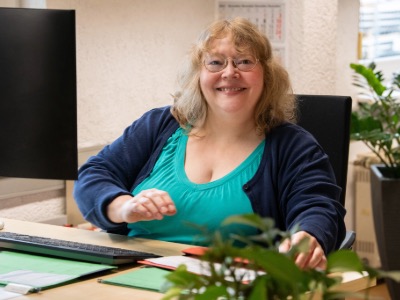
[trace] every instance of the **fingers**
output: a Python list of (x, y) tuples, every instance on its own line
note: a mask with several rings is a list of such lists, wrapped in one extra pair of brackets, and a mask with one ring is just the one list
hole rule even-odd
[(168, 193), (154, 189), (151, 190), (147, 190), (143, 191), (133, 198), (137, 199), (136, 200), (136, 208), (144, 212), (150, 218), (158, 219), (162, 219), (164, 215), (173, 215), (176, 211), (175, 206), (173, 202)]
[(300, 231), (292, 235), (291, 240), (287, 239), (283, 241), (279, 249), (280, 252), (286, 252), (290, 249), (291, 245), (296, 245), (300, 243), (300, 241), (306, 238), (308, 241), (308, 249), (306, 252), (302, 252), (297, 255), (295, 259), (295, 262), (298, 267), (303, 269), (308, 268), (313, 268), (326, 269), (326, 257), (324, 253), (323, 249), (316, 239), (305, 231)]
[(123, 205), (122, 210), (123, 220), (128, 223), (146, 220), (161, 220), (165, 215), (170, 216), (176, 214), (176, 208), (174, 203), (167, 192), (155, 189), (148, 190), (144, 190), (137, 195), (132, 198)]
[(289, 251), (291, 246), (291, 242), (290, 239), (285, 239), (279, 246), (279, 252), (283, 252), (281, 253), (287, 252)]
[(325, 269), (326, 267), (326, 258), (323, 251), (321, 247), (317, 247), (312, 250), (311, 251), (311, 248), (309, 252), (301, 253), (297, 256), (295, 262), (301, 269), (310, 268), (316, 268)]

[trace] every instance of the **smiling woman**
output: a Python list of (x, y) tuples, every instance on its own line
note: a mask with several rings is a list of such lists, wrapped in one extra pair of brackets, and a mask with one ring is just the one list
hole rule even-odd
[[(339, 246), (345, 234), (344, 219), (345, 210), (338, 200), (340, 191), (328, 158), (311, 134), (294, 124), (296, 105), (287, 71), (273, 58), (270, 43), (266, 36), (247, 20), (236, 18), (232, 20), (220, 20), (213, 23), (202, 33), (189, 54), (187, 67), (179, 77), (180, 89), (175, 93), (174, 102), (171, 106), (154, 109), (146, 113), (125, 130), (124, 134), (81, 167), (74, 194), (83, 215), (96, 226), (109, 231), (127, 235), (190, 244), (209, 245), (209, 240), (187, 224), (205, 225), (210, 232), (216, 231), (226, 217), (246, 213), (256, 213), (264, 217), (272, 217), (280, 230), (293, 229), (294, 224), (300, 224), (300, 229), (282, 246), (281, 251), (286, 251), (293, 245), (307, 238), (309, 251), (298, 256), (295, 261), (299, 267), (325, 268), (327, 254)], [(253, 231), (245, 226), (228, 227), (224, 235), (239, 233), (251, 234)]]

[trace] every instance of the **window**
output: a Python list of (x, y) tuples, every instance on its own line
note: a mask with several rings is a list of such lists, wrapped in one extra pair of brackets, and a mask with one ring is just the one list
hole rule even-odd
[(360, 22), (359, 26), (362, 37), (362, 42), (361, 59), (370, 61), (385, 58), (400, 56), (400, 2), (397, 0), (360, 0)]

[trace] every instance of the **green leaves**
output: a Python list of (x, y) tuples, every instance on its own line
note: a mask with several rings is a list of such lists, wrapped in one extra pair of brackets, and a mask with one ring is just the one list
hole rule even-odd
[(375, 64), (371, 63), (368, 67), (360, 64), (351, 64), (350, 67), (355, 71), (357, 76), (352, 84), (362, 89), (358, 103), (358, 110), (352, 113), (351, 124), (351, 139), (364, 142), (378, 157), (385, 166), (394, 170), (390, 173), (395, 177), (400, 177), (400, 140), (400, 74), (394, 74), (390, 87), (388, 88), (383, 85), (383, 74), (379, 71), (375, 72)]
[(365, 267), (361, 260), (356, 253), (350, 250), (339, 250), (329, 255), (327, 259), (327, 273), (346, 272), (350, 271), (361, 272), (365, 270)]
[[(204, 300), (212, 299), (231, 300), (250, 300), (291, 299), (295, 300), (304, 299), (311, 299), (314, 293), (320, 294), (322, 299), (335, 299), (339, 297), (345, 297), (346, 293), (340, 291), (335, 288), (341, 281), (341, 276), (335, 276), (331, 274), (350, 271), (365, 272), (371, 277), (388, 277), (400, 280), (400, 272), (390, 272), (384, 273), (364, 265), (356, 253), (349, 250), (341, 250), (331, 253), (327, 258), (327, 270), (301, 269), (295, 264), (295, 257), (302, 251), (307, 251), (307, 241), (301, 245), (292, 247), (292, 253), (279, 253), (276, 241), (284, 237), (289, 237), (293, 232), (283, 232), (274, 227), (274, 220), (267, 218), (262, 218), (254, 213), (227, 218), (223, 224), (228, 225), (236, 223), (255, 227), (260, 230), (260, 234), (252, 237), (240, 236), (233, 236), (228, 240), (224, 240), (219, 232), (211, 236), (212, 245), (201, 259), (207, 262), (211, 276), (193, 274), (188, 272), (185, 266), (181, 266), (166, 277), (170, 284), (163, 300), (182, 299)], [(248, 274), (257, 272), (254, 280), (247, 282), (242, 281), (244, 275), (238, 276), (238, 268), (246, 268)], [(243, 248), (234, 245), (237, 238), (244, 244)], [(270, 244), (264, 242), (272, 239), (275, 243)]]
[(268, 299), (267, 280), (268, 279), (264, 276), (260, 276), (262, 277), (257, 278), (254, 283), (254, 288), (252, 289), (248, 298), (248, 300), (253, 300)]
[[(269, 218), (263, 218), (258, 215), (254, 214), (244, 214), (240, 215), (231, 216), (224, 220), (223, 225), (226, 226), (233, 224), (237, 224), (250, 226), (255, 228), (259, 230), (261, 234), (252, 236), (245, 237), (239, 236), (235, 236), (235, 239), (244, 243), (249, 244), (255, 243), (264, 245), (272, 247), (276, 242), (286, 238), (290, 236), (291, 232), (283, 232), (276, 228), (274, 220)], [(295, 227), (293, 230), (297, 231), (299, 227)]]
[(365, 65), (357, 64), (350, 64), (350, 66), (355, 72), (359, 74), (365, 78), (368, 84), (375, 92), (379, 96), (383, 94), (383, 93), (386, 89), (386, 87), (382, 85), (383, 78), (380, 72), (376, 73), (374, 73), (374, 71), (375, 65), (371, 65), (368, 67), (363, 66)]

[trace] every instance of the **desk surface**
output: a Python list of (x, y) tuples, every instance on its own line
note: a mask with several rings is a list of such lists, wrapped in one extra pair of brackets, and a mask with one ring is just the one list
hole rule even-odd
[[(137, 239), (129, 239), (123, 236), (105, 233), (45, 224), (35, 223), (2, 218), (5, 224), (3, 231), (7, 231), (67, 240), (136, 250), (155, 253), (162, 256), (177, 255), (181, 255), (184, 248), (188, 247), (188, 245), (135, 238)], [(56, 300), (86, 299), (94, 299), (98, 300), (107, 299), (130, 300), (134, 299), (149, 300), (162, 299), (162, 294), (154, 292), (143, 290), (97, 283), (97, 279), (115, 276), (115, 273), (107, 275), (95, 277), (77, 282), (46, 290), (36, 294), (31, 294), (12, 299), (18, 300), (29, 299)], [(354, 273), (346, 273), (343, 282), (340, 286), (340, 290), (347, 291), (359, 291), (376, 284)], [(130, 265), (128, 269), (125, 267), (119, 267), (117, 271), (119, 273), (131, 271), (135, 266)]]

